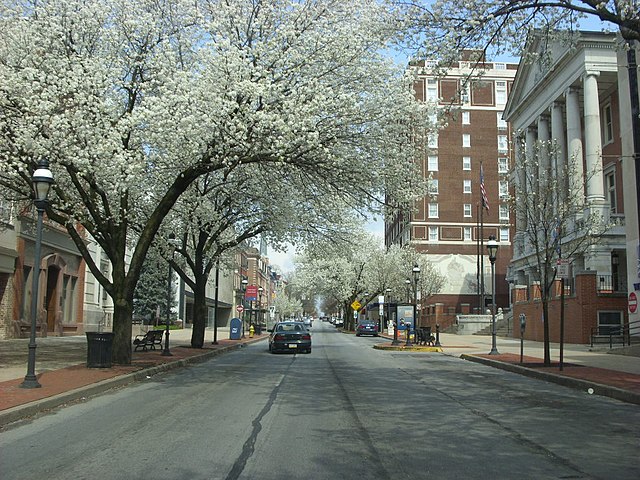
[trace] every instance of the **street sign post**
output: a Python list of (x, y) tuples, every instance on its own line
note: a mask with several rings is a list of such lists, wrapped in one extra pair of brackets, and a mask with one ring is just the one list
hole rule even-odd
[(244, 310), (244, 307), (242, 305), (238, 305), (236, 308), (236, 311), (241, 314), (242, 314)]

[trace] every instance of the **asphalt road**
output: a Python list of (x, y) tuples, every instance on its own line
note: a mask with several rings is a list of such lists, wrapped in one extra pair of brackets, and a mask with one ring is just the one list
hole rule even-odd
[(27, 479), (249, 479), (534, 479), (640, 479), (640, 409), (636, 406), (547, 383), (436, 353), (410, 353), (373, 350), (372, 345), (382, 339), (341, 334), (328, 324), (316, 323), (313, 329), (314, 348), (311, 354), (269, 354), (264, 341), (202, 363), (166, 374), (42, 415), (0, 433), (0, 479)]

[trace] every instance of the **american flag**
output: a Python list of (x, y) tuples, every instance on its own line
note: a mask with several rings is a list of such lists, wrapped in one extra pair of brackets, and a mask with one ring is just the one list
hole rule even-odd
[(484, 183), (484, 176), (483, 167), (481, 163), (480, 166), (480, 187), (482, 198), (482, 206), (487, 209), (488, 212), (489, 210), (489, 205), (487, 196)]

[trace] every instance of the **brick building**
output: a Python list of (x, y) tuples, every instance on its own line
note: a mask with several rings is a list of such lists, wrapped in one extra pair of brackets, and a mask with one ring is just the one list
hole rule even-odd
[[(516, 63), (488, 62), (478, 52), (464, 51), (458, 63), (452, 65), (443, 76), (432, 74), (430, 61), (413, 62), (410, 67), (416, 70), (415, 95), (419, 100), (436, 103), (445, 124), (429, 141), (429, 153), (422, 161), (423, 176), (431, 179), (430, 194), (416, 201), (414, 210), (385, 219), (385, 244), (410, 244), (429, 259), (448, 280), (440, 294), (422, 300), (418, 325), (439, 325), (444, 328), (454, 323), (456, 313), (483, 313), (491, 303), (491, 271), (485, 241), (493, 234), (500, 244), (496, 264), (496, 303), (499, 308), (509, 307), (509, 289), (504, 277), (511, 254), (511, 237), (512, 221), (508, 203), (509, 189), (509, 174), (512, 161), (510, 126), (501, 118), (517, 68)], [(481, 168), (489, 209), (481, 209)]]

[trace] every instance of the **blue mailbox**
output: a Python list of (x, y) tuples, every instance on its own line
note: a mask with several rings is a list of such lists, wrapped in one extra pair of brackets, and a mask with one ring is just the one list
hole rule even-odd
[(241, 339), (242, 329), (242, 323), (241, 319), (237, 318), (232, 318), (230, 322), (230, 339), (233, 340), (237, 340)]

